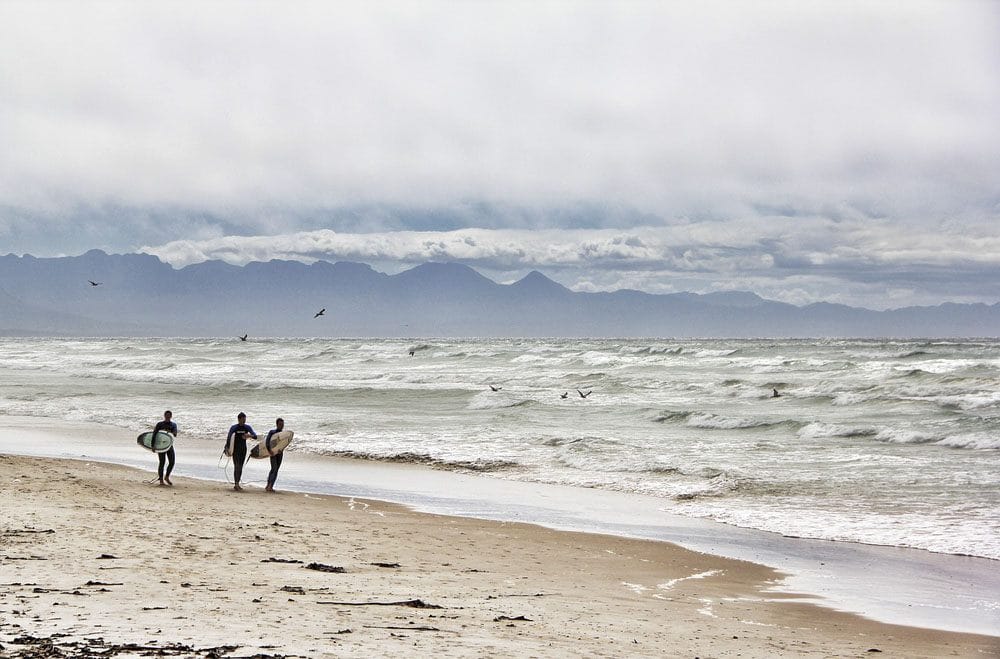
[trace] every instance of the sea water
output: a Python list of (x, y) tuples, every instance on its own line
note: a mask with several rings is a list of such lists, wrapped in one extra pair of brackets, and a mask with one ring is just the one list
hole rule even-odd
[(278, 415), (295, 431), (294, 452), (416, 463), (490, 478), (596, 488), (655, 497), (666, 512), (800, 537), (917, 548), (937, 552), (1000, 559), (1000, 341), (744, 340), (462, 340), (16, 339), (0, 339), (0, 415), (34, 416), (97, 422), (144, 432), (171, 409), (184, 441), (221, 443), (240, 410), (259, 433), (269, 429)]

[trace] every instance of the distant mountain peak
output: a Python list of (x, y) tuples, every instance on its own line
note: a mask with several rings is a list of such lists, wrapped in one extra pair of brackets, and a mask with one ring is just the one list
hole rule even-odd
[(510, 284), (510, 288), (537, 291), (570, 292), (567, 288), (549, 278), (537, 270), (533, 270), (522, 278), (514, 283)]
[(469, 266), (460, 263), (450, 262), (427, 262), (400, 273), (394, 276), (406, 280), (414, 280), (427, 279), (431, 280), (452, 279), (480, 280), (488, 282), (495, 283)]

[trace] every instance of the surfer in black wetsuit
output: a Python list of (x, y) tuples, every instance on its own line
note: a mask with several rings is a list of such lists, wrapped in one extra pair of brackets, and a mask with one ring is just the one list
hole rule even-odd
[(257, 435), (252, 428), (246, 422), (246, 413), (240, 412), (237, 417), (238, 423), (231, 426), (227, 437), (227, 444), (231, 446), (232, 450), (231, 454), (234, 462), (234, 490), (239, 491), (243, 490), (240, 483), (243, 467), (247, 459), (246, 437), (249, 435), (257, 440)]
[[(172, 445), (166, 452), (158, 453), (158, 476), (160, 485), (173, 485), (169, 477), (175, 465), (175, 452)], [(168, 410), (164, 412), (164, 419), (155, 425), (153, 432), (163, 431), (171, 433), (175, 438), (177, 435), (177, 425), (172, 420), (172, 412)], [(164, 466), (167, 461), (169, 461), (166, 467), (166, 473), (164, 473)]]
[[(270, 469), (265, 490), (267, 492), (274, 492), (274, 486), (280, 466), (281, 466), (284, 451), (270, 455)], [(275, 422), (275, 428), (269, 431), (265, 439), (265, 446), (270, 454), (271, 446), (270, 441), (273, 435), (283, 431), (284, 426), (284, 422), (282, 418), (277, 418)]]

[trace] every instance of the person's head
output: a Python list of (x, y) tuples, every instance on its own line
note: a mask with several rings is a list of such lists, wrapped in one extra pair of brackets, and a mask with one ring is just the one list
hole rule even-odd
[(245, 423), (246, 419), (246, 415), (243, 411), (237, 414), (237, 419), (239, 423)]
[(283, 429), (284, 421), (284, 420), (280, 417), (276, 419), (275, 424), (276, 427), (279, 431)]
[(172, 417), (172, 412), (168, 410), (163, 413), (164, 420), (169, 421)]

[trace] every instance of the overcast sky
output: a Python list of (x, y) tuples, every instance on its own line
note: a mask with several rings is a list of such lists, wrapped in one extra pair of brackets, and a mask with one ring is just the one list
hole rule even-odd
[(148, 251), (179, 267), (211, 257), (236, 263), (273, 258), (358, 260), (392, 272), (426, 260), (459, 260), (502, 282), (536, 269), (577, 291), (631, 288), (657, 292), (742, 289), (796, 304), (824, 300), (877, 308), (955, 301), (1000, 302), (1000, 2), (951, 0), (940, 2), (538, 2), (27, 2), (0, 0), (0, 252), (54, 256), (101, 248), (111, 252)]

